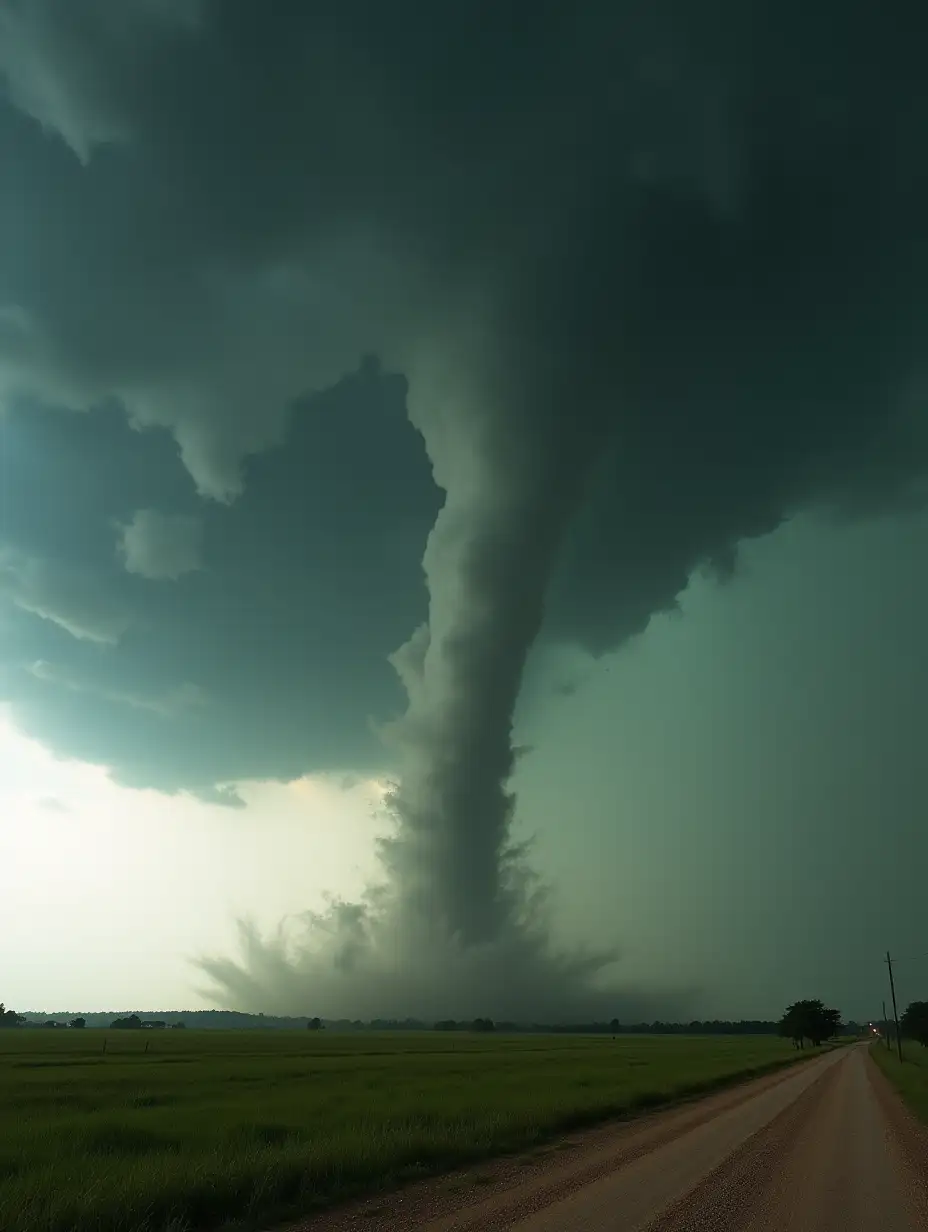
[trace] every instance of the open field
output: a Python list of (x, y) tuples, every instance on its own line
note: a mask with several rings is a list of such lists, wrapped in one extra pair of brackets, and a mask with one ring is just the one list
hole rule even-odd
[(154, 1032), (17, 1030), (0, 1033), (0, 1228), (8, 1232), (180, 1232), (240, 1219), (245, 1227), (311, 1209), (313, 1205), (537, 1142), (582, 1124), (655, 1106), (796, 1060), (790, 1042), (771, 1037), (504, 1036), (439, 1033)]
[(903, 1064), (899, 1063), (894, 1043), (890, 1051), (882, 1043), (872, 1045), (871, 1052), (873, 1057), (915, 1114), (928, 1125), (928, 1049), (911, 1040), (903, 1039)]

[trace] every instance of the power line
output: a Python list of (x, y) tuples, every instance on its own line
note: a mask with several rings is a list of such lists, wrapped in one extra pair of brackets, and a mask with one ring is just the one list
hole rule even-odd
[(893, 958), (892, 961), (895, 965), (901, 962), (907, 962), (924, 961), (928, 960), (928, 953), (925, 953), (917, 955), (908, 955), (901, 958)]

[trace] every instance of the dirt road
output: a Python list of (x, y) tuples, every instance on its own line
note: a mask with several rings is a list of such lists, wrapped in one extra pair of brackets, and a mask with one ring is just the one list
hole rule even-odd
[(345, 1232), (349, 1229), (388, 1232), (928, 1232), (928, 1133), (910, 1117), (868, 1055), (866, 1047), (854, 1045), (783, 1072), (669, 1111), (583, 1134), (564, 1146), (429, 1182), (296, 1226), (306, 1232)]

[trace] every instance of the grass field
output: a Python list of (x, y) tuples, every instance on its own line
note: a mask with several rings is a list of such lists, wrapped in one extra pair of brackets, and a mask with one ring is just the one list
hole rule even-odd
[(247, 1227), (312, 1209), (314, 1205), (541, 1141), (561, 1131), (703, 1091), (796, 1060), (789, 1042), (770, 1037), (490, 1036), (443, 1033), (150, 1032), (17, 1030), (0, 1032), (0, 1228), (5, 1232), (180, 1232), (235, 1222)]
[(910, 1040), (903, 1040), (903, 1062), (900, 1066), (895, 1048), (888, 1050), (882, 1043), (871, 1046), (871, 1053), (880, 1067), (899, 1091), (905, 1101), (916, 1115), (928, 1125), (928, 1049)]

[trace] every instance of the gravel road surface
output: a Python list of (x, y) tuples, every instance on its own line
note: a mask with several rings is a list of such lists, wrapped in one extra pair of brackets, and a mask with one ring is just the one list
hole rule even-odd
[(910, 1116), (871, 1059), (865, 1045), (853, 1045), (781, 1072), (676, 1108), (579, 1134), (566, 1142), (521, 1157), (495, 1161), (292, 1225), (288, 1232), (644, 1232), (928, 1232), (928, 1131)]

